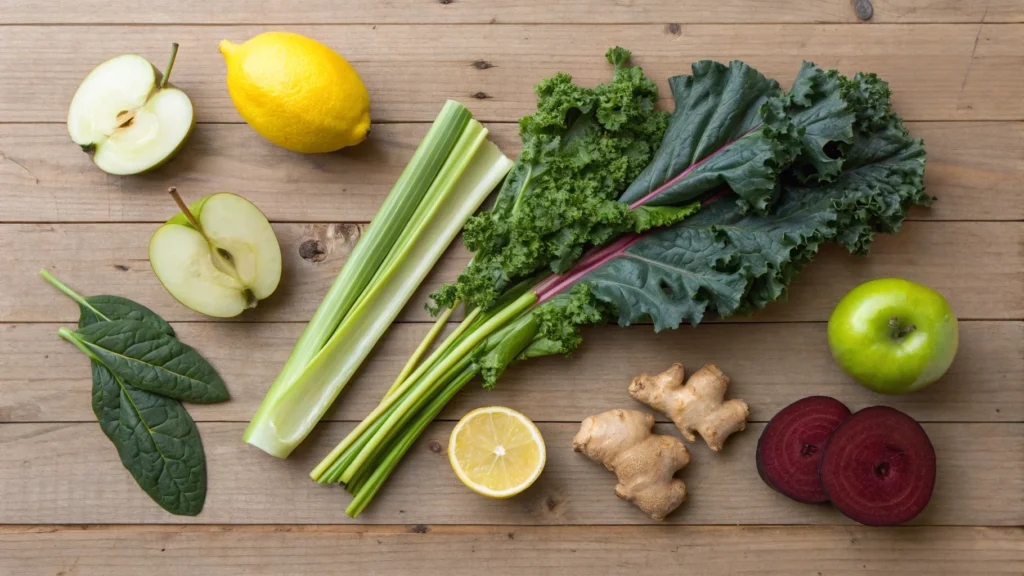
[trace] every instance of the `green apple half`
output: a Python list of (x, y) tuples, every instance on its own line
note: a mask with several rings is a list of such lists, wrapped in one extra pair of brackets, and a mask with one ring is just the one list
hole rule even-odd
[(87, 152), (93, 152), (93, 162), (107, 173), (118, 175), (137, 174), (157, 167), (173, 156), (186, 140), (195, 123), (192, 103), (184, 92), (167, 84), (177, 48), (175, 43), (166, 75), (161, 75), (150, 62), (138, 55), (128, 54), (115, 57), (97, 66), (83, 81), (72, 99), (68, 116), (68, 128), (71, 139)]
[(230, 193), (218, 193), (201, 199), (171, 219), (153, 234), (149, 247), (149, 257), (153, 271), (170, 294), (182, 304), (195, 311), (213, 317), (235, 317), (271, 295), (279, 284), (282, 267), (281, 250), (274, 231), (264, 214), (253, 204), (240, 196)]

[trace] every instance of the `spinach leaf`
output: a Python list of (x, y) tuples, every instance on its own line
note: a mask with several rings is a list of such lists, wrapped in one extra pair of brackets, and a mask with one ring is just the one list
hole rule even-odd
[(72, 335), (79, 343), (123, 381), (138, 388), (173, 398), (198, 403), (213, 403), (228, 400), (228, 393), (224, 383), (213, 367), (192, 348), (145, 322), (136, 320), (114, 320), (87, 325)]
[(164, 319), (148, 308), (127, 298), (109, 295), (99, 295), (83, 299), (85, 300), (79, 303), (81, 313), (79, 323), (79, 329), (96, 323), (114, 320), (136, 320), (147, 324), (169, 336), (174, 336), (175, 334), (172, 328)]
[(148, 308), (129, 299), (116, 296), (102, 295), (85, 298), (76, 292), (52, 275), (49, 271), (41, 269), (40, 276), (79, 305), (80, 311), (79, 328), (100, 322), (125, 319), (142, 321), (165, 333), (170, 336), (174, 336), (174, 331), (165, 320)]
[(102, 364), (92, 361), (93, 383), (92, 406), (102, 430), (115, 445), (123, 465), (132, 475), (140, 487), (163, 508), (172, 514), (194, 516), (203, 508), (206, 492), (206, 478), (205, 457), (197, 426), (178, 401), (141, 390), (123, 382)]

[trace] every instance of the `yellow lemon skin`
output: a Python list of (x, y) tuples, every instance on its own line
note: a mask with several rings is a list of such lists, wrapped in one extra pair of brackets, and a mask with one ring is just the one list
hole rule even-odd
[(323, 44), (298, 34), (282, 32), (267, 32), (254, 37), (239, 46), (224, 39), (218, 46), (227, 63), (227, 84), (233, 103), (244, 120), (266, 139), (289, 150), (304, 153), (319, 153), (330, 152), (362, 142), (370, 130), (370, 98), (366, 88), (355, 70), (344, 58)]

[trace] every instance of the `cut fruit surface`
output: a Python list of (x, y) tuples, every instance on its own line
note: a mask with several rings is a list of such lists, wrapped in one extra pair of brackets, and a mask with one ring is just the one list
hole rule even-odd
[(452, 431), (448, 449), (449, 459), (456, 474), (465, 485), (479, 494), (493, 498), (508, 498), (525, 490), (538, 478), (545, 465), (546, 453), (544, 441), (537, 427), (525, 416), (517, 411), (502, 407), (484, 407), (472, 411), (462, 418)]
[(199, 224), (201, 231), (191, 225), (183, 214), (174, 217), (154, 233), (149, 246), (150, 263), (157, 277), (172, 296), (190, 309), (214, 317), (234, 317), (274, 292), (280, 279), (282, 264), (280, 247), (272, 227), (259, 209), (246, 199), (232, 193), (219, 193), (204, 198), (192, 205), (190, 211)]
[(820, 486), (818, 471), (824, 445), (829, 436), (852, 412), (841, 402), (826, 396), (813, 396), (796, 401), (779, 411), (766, 426), (758, 442), (756, 453), (757, 469), (763, 481), (781, 494), (802, 503), (821, 503), (829, 500)]
[(178, 89), (165, 89), (158, 92), (141, 107), (129, 112), (130, 117), (122, 122), (123, 127), (116, 130), (104, 140), (96, 141), (94, 161), (102, 170), (111, 174), (133, 174), (158, 166), (174, 154), (192, 129), (193, 110), (191, 100)]
[(238, 195), (229, 193), (220, 193), (208, 197), (197, 217), (205, 233), (216, 246), (230, 253), (240, 282), (251, 290), (257, 298), (261, 300), (271, 295), (276, 289), (281, 275), (282, 261), (280, 247), (272, 227), (262, 212), (252, 203)]
[(117, 130), (119, 123), (117, 119), (122, 112), (135, 110), (143, 106), (156, 84), (156, 71), (150, 62), (136, 54), (125, 54), (106, 61), (97, 66), (83, 81), (74, 95), (69, 109), (68, 126), (70, 137), (82, 147), (92, 146), (105, 140)]
[[(175, 154), (184, 142), (194, 126), (194, 110), (191, 102), (184, 92), (167, 84), (166, 79), (143, 56), (126, 54), (108, 60), (99, 65), (82, 81), (69, 106), (67, 126), (71, 139), (85, 150), (92, 153), (95, 164), (106, 172), (117, 175), (137, 174), (161, 165)], [(178, 45), (174, 45), (167, 73), (173, 64)]]
[(243, 286), (234, 278), (215, 267), (206, 240), (195, 230), (189, 227), (174, 224), (161, 227), (152, 237), (149, 255), (154, 272), (171, 294), (180, 302), (189, 308), (214, 317), (235, 317), (247, 308)]
[(924, 429), (908, 415), (889, 407), (877, 406), (859, 411), (848, 418), (834, 431), (825, 444), (819, 471), (822, 488), (837, 509), (855, 521), (868, 525), (882, 526), (902, 524), (914, 518), (927, 506), (934, 488), (936, 475), (936, 458), (934, 449)]

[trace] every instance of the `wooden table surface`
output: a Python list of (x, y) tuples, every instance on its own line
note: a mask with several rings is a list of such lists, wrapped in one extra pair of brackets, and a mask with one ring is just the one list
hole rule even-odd
[[(1024, 574), (1024, 3), (1020, 0), (875, 0), (872, 20), (858, 21), (851, 0), (160, 0), (4, 0), (0, 17), (0, 574), (487, 574)], [(895, 89), (894, 104), (928, 148), (927, 186), (940, 200), (929, 210), (915, 210), (898, 236), (881, 237), (868, 260), (827, 247), (793, 287), (790, 299), (747, 318), (655, 335), (649, 326), (588, 328), (583, 349), (574, 359), (544, 358), (509, 370), (496, 392), (468, 388), (427, 432), (358, 523), (345, 517), (345, 491), (310, 483), (307, 471), (379, 398), (429, 325), (421, 306), (427, 291), (458, 274), (468, 257), (455, 245), (309, 440), (287, 462), (273, 459), (241, 442), (241, 432), (319, 301), (445, 99), (466, 102), (509, 156), (518, 151), (515, 121), (533, 107), (532, 85), (559, 70), (589, 85), (608, 78), (604, 49), (623, 44), (660, 85), (698, 59), (744, 60), (787, 86), (804, 58), (846, 72), (879, 72)], [(151, 502), (122, 467), (91, 413), (88, 361), (55, 333), (78, 319), (75, 305), (35, 276), (44, 266), (84, 294), (117, 293), (150, 305), (218, 368), (233, 394), (230, 403), (191, 407), (208, 455), (209, 489), (205, 509), (196, 519), (171, 516)], [(763, 425), (779, 408), (811, 393), (833, 395), (856, 409), (883, 402), (922, 420), (936, 447), (940, 474), (932, 503), (910, 526), (882, 529), (857, 526), (830, 507), (799, 505), (769, 490), (756, 475), (753, 452)], [(630, 377), (673, 363), (718, 363), (734, 380), (732, 395), (750, 403), (752, 423), (716, 456), (699, 444), (685, 473), (691, 499), (662, 525), (613, 496), (614, 476), (570, 450), (570, 439), (582, 417), (614, 407), (638, 407), (625, 393)], [(369, 141), (331, 155), (301, 156), (270, 145), (240, 120), (226, 92), (219, 39), (239, 42), (268, 29), (296, 30), (330, 45), (353, 62), (371, 91), (375, 124)], [(225, 190), (244, 194), (269, 215), (282, 243), (285, 271), (278, 294), (235, 322), (218, 322), (183, 309), (161, 288), (146, 260), (147, 237), (176, 210), (163, 191), (170, 184), (190, 198)], [(961, 350), (947, 377), (925, 391), (900, 397), (879, 397), (857, 386), (834, 365), (827, 350), (825, 320), (839, 297), (859, 282), (883, 276), (906, 277), (941, 290), (961, 319)], [(69, 139), (64, 122), (70, 98), (90, 67), (113, 55), (135, 51), (162, 66), (172, 40), (182, 44), (172, 80), (192, 97), (200, 122), (182, 153), (162, 169), (142, 177), (104, 175)], [(511, 501), (489, 501), (466, 490), (451, 472), (444, 450), (452, 423), (472, 407), (508, 404), (537, 421), (548, 443), (548, 467), (536, 485)], [(304, 260), (298, 246), (311, 240), (320, 254)]]

